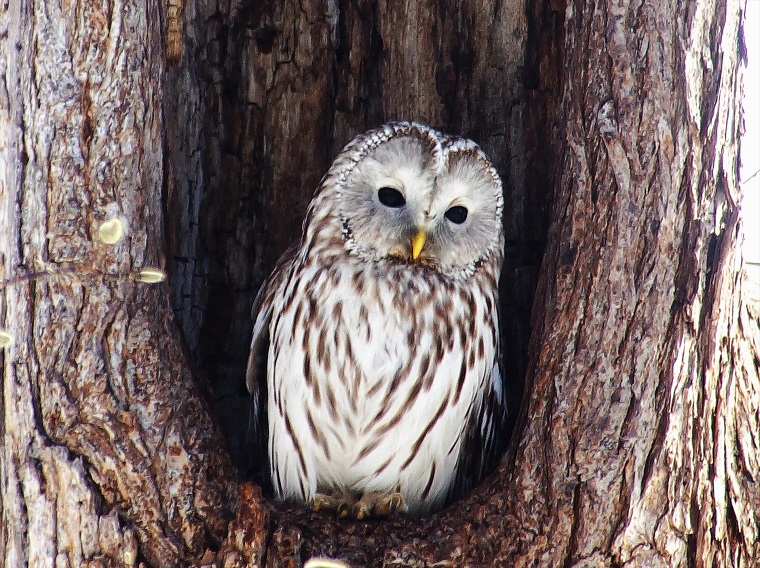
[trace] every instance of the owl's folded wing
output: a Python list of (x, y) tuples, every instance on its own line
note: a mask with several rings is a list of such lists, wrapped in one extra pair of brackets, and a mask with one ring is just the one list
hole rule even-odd
[(262, 486), (267, 487), (269, 483), (269, 472), (267, 447), (268, 431), (267, 408), (267, 373), (270, 336), (270, 326), (274, 298), (292, 270), (293, 263), (296, 253), (299, 249), (298, 243), (294, 243), (279, 259), (271, 275), (262, 285), (253, 303), (252, 314), (254, 325), (246, 376), (246, 385), (251, 397), (251, 405), (247, 435), (247, 444), (254, 477)]
[(466, 493), (486, 475), (495, 469), (508, 442), (507, 413), (507, 406), (500, 362), (500, 355), (497, 353), (492, 371), (481, 396), (475, 403), (475, 407), (465, 428), (463, 447), (457, 467), (456, 476), (449, 499), (457, 499)]

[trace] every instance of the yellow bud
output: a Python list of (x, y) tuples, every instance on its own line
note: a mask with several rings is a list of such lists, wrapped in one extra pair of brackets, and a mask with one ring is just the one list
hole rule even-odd
[(152, 284), (163, 282), (166, 278), (166, 273), (160, 269), (154, 268), (144, 268), (136, 275), (135, 280), (143, 283)]
[(317, 557), (309, 559), (304, 565), (304, 568), (349, 568), (348, 564), (342, 561), (325, 558), (315, 558)]
[(117, 218), (113, 218), (105, 222), (100, 226), (99, 235), (100, 240), (106, 244), (112, 245), (117, 243), (122, 239), (125, 234), (125, 226), (121, 219)]
[(9, 332), (5, 330), (0, 329), (0, 349), (4, 349), (10, 346), (14, 341), (14, 335)]

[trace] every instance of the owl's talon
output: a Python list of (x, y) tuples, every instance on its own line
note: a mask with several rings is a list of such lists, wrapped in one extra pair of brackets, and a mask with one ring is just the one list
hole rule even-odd
[(382, 518), (386, 518), (396, 512), (404, 512), (408, 510), (403, 497), (401, 493), (396, 492), (379, 499), (375, 506), (375, 516)]
[(390, 493), (373, 492), (366, 493), (352, 506), (352, 514), (355, 519), (361, 521), (371, 519), (369, 518), (383, 519), (387, 518), (397, 512), (405, 512), (408, 510), (403, 495), (398, 492)]
[(353, 517), (357, 520), (362, 521), (369, 517), (371, 512), (369, 507), (361, 499), (353, 505), (352, 510)]
[(348, 518), (351, 514), (351, 507), (356, 502), (356, 498), (352, 493), (339, 491), (331, 494), (316, 493), (313, 498), (311, 504), (312, 512), (316, 513), (323, 510), (335, 511), (340, 519)]
[(327, 496), (320, 494), (316, 494), (311, 504), (312, 510), (315, 513), (327, 507), (329, 498)]

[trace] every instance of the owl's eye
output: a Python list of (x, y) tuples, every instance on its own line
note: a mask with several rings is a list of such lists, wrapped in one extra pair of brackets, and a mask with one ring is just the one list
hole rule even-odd
[(453, 206), (446, 211), (444, 215), (447, 219), (456, 224), (462, 224), (466, 220), (468, 215), (468, 209), (462, 206)]
[(389, 187), (381, 187), (378, 191), (378, 198), (381, 203), (387, 207), (396, 208), (403, 207), (406, 203), (404, 196), (396, 189)]

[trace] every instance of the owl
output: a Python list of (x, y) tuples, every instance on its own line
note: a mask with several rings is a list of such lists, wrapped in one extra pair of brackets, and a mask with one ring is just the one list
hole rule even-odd
[(416, 517), (438, 509), (470, 488), (496, 465), (505, 441), (506, 406), (500, 366), (498, 307), (498, 282), (503, 258), (502, 187), (498, 174), (478, 146), (470, 140), (448, 136), (417, 123), (399, 121), (355, 137), (335, 159), (309, 205), (300, 240), (281, 257), (253, 303), (254, 327), (246, 381), (252, 397), (250, 432), (266, 480), (277, 498), (306, 502), (315, 509), (329, 507), (354, 518), (384, 517), (398, 510)]

